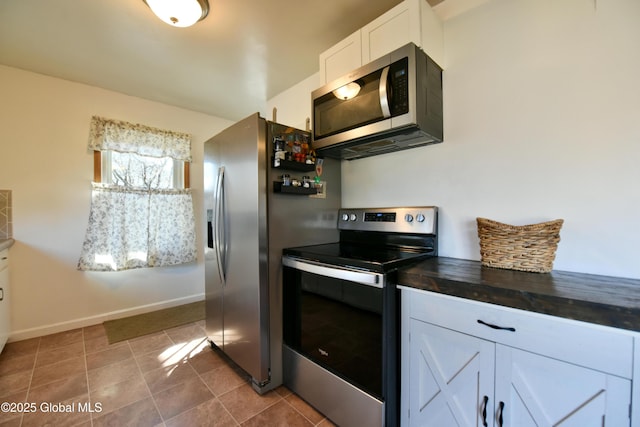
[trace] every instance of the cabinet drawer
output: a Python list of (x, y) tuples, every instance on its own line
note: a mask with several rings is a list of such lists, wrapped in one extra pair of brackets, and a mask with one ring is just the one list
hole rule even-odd
[(8, 255), (9, 257), (8, 250), (9, 249), (5, 249), (5, 250), (0, 251), (0, 270), (2, 270), (7, 267), (8, 267), (9, 260)]
[[(403, 307), (409, 310), (410, 317), (498, 343), (619, 376), (625, 378), (632, 378), (633, 334), (612, 328), (536, 313), (519, 310), (471, 300), (403, 287)], [(508, 329), (494, 329), (488, 325), (495, 326)]]

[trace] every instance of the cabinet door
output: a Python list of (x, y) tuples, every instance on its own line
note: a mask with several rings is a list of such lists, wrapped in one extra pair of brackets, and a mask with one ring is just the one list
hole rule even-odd
[[(502, 345), (496, 345), (496, 383), (495, 396), (498, 401), (495, 415), (497, 421), (501, 414), (503, 422), (497, 422), (497, 426), (540, 427), (552, 426), (571, 427), (609, 427), (630, 426), (629, 411), (631, 388), (631, 381), (590, 369)], [(500, 402), (504, 403), (504, 408), (500, 410)]]
[(426, 0), (406, 0), (362, 28), (362, 63), (366, 64), (410, 42), (414, 42), (417, 46), (421, 46), (421, 3)]
[(409, 374), (403, 378), (409, 378), (409, 426), (441, 426), (474, 427), (482, 425), (483, 411), (486, 407), (487, 418), (490, 426), (493, 409), (494, 369), (495, 345), (491, 342), (417, 320), (410, 319), (410, 351)]
[[(8, 338), (10, 329), (9, 296), (9, 271), (8, 267), (2, 268), (2, 262), (0, 262), (0, 335), (0, 350), (1, 352)], [(7, 255), (5, 251), (0, 251), (0, 258)]]
[(361, 42), (361, 32), (359, 30), (326, 51), (320, 54), (320, 85), (323, 85), (336, 79), (358, 68), (363, 64), (361, 51), (362, 47)]

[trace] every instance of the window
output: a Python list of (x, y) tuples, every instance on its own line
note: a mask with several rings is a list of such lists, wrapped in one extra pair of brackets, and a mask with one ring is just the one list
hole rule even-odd
[(103, 151), (94, 151), (94, 182), (131, 187), (152, 187), (156, 185), (160, 188), (167, 188), (182, 189), (190, 187), (189, 168), (190, 163), (174, 159), (170, 157), (158, 157), (143, 156), (133, 153), (125, 153), (108, 150)]
[(78, 266), (79, 270), (115, 271), (134, 268), (164, 266), (191, 262), (196, 259), (195, 228), (192, 197), (189, 187), (190, 139), (189, 135), (118, 121), (92, 117), (89, 143), (89, 149), (94, 150), (94, 179), (88, 227)]

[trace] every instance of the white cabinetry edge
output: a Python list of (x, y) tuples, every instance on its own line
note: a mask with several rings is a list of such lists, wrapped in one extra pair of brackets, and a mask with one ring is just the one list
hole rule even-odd
[[(532, 312), (426, 291), (404, 286), (398, 286), (402, 290), (430, 296), (428, 301), (418, 298), (402, 298), (402, 310), (409, 309), (412, 317), (417, 314), (420, 319), (447, 328), (456, 330), (499, 343), (572, 363), (621, 377), (631, 379), (640, 362), (638, 353), (640, 334), (630, 331)], [(477, 320), (505, 327), (514, 327), (518, 333), (493, 329), (477, 322)]]

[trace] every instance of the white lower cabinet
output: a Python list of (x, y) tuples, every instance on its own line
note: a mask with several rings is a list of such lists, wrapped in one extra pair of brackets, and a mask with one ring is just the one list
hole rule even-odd
[[(482, 411), (486, 411), (483, 396), (491, 397), (485, 405), (493, 405), (494, 373), (495, 352), (493, 343), (424, 322), (413, 319), (410, 322), (410, 361), (408, 366), (403, 362), (402, 370), (408, 368), (411, 373), (408, 384), (403, 383), (402, 400), (409, 398), (409, 409), (403, 411), (402, 415), (409, 415), (407, 425), (416, 426), (477, 426)], [(486, 417), (492, 417), (490, 411)]]
[(0, 251), (0, 352), (2, 351), (7, 341), (9, 335), (10, 329), (9, 295), (9, 282), (8, 249)]
[[(526, 427), (531, 426), (573, 426), (577, 427), (630, 426), (631, 381), (626, 379), (561, 361), (505, 346), (496, 345), (496, 379), (495, 388), (497, 425)], [(503, 421), (499, 420), (501, 414)]]
[(403, 426), (463, 427), (605, 427), (630, 426), (632, 373), (633, 369), (633, 334), (618, 330), (531, 313), (468, 300), (404, 288), (402, 292), (402, 353), (401, 420)]

